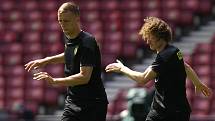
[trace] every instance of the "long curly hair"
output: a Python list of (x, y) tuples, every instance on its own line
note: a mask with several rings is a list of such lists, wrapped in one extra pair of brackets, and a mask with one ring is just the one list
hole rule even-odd
[(139, 30), (139, 35), (141, 35), (144, 40), (150, 39), (149, 38), (149, 36), (152, 35), (167, 42), (172, 41), (172, 31), (168, 24), (162, 20), (156, 17), (148, 17), (143, 21), (145, 22), (140, 31)]

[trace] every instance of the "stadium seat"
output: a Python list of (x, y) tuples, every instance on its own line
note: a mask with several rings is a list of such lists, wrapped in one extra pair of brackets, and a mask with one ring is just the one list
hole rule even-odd
[(86, 22), (92, 22), (92, 24), (95, 20), (96, 21), (100, 19), (100, 12), (98, 11), (93, 10), (95, 11), (84, 11), (80, 14), (83, 14), (85, 16), (81, 16), (81, 21), (85, 23)]
[(31, 43), (24, 43), (23, 46), (24, 47), (23, 50), (24, 48), (23, 53), (26, 54), (35, 54), (43, 52), (42, 51), (42, 45), (38, 42), (33, 42)]
[(162, 8), (165, 9), (170, 9), (168, 10), (175, 9), (179, 9), (180, 7), (180, 1), (178, 0), (162, 0)]
[(59, 65), (55, 65), (47, 66), (45, 69), (45, 71), (49, 73), (51, 75), (55, 77), (59, 77), (57, 78), (62, 77), (64, 76), (63, 71), (64, 73), (64, 67), (65, 66), (61, 65), (57, 64)]
[(99, 10), (100, 6), (99, 1), (95, 0), (90, 0), (92, 1), (80, 1), (80, 4), (79, 5), (81, 10), (86, 11)]
[(107, 65), (116, 61), (117, 57), (115, 54), (107, 54), (103, 53), (102, 56), (102, 60), (101, 58), (102, 62), (102, 66), (103, 68), (107, 66)]
[(143, 7), (142, 5), (143, 10), (160, 10), (161, 5), (161, 1), (159, 0), (144, 0), (143, 3)]
[(138, 0), (131, 0), (133, 1), (129, 0), (124, 0), (123, 3), (124, 4), (119, 4), (120, 6), (120, 10), (121, 10), (125, 11), (123, 10), (127, 11), (126, 10), (130, 11), (131, 9), (131, 11), (134, 10), (141, 10), (142, 6), (142, 2)]
[(26, 88), (25, 87), (25, 80), (24, 76), (20, 75), (16, 76), (7, 77), (6, 81), (7, 85), (8, 86), (6, 86), (8, 90), (9, 88), (8, 92), (9, 90), (15, 88), (13, 89), (17, 88), (18, 90)]
[(22, 53), (11, 53), (9, 54), (5, 54), (4, 61), (4, 65), (7, 66), (19, 65), (23, 63), (22, 57)]
[(43, 43), (49, 44), (52, 43), (56, 43), (60, 42), (64, 43), (60, 32), (58, 31), (46, 31), (43, 33), (42, 42)]
[(44, 57), (43, 54), (39, 53), (35, 53), (37, 54), (28, 54), (24, 55), (23, 60), (24, 65), (25, 64), (33, 60), (40, 59), (42, 59)]
[(15, 88), (13, 87), (12, 89), (12, 87), (8, 89), (6, 93), (7, 95), (6, 96), (6, 100), (20, 100), (24, 101), (24, 89), (22, 88), (17, 87)]
[(38, 10), (39, 8), (38, 2), (34, 0), (29, 0), (25, 1), (27, 0), (22, 0), (23, 4), (21, 4), (20, 8), (24, 11), (29, 11)]
[(118, 10), (119, 9), (119, 5), (120, 3), (118, 1), (114, 0), (106, 0), (108, 1), (104, 0), (100, 2), (101, 6), (100, 4), (100, 9), (104, 11), (108, 11), (113, 10), (111, 11)]
[(50, 106), (55, 106), (57, 104), (58, 98), (58, 94), (57, 89), (53, 88), (47, 88), (45, 91), (45, 103)]
[(209, 15), (212, 11), (213, 6), (212, 5), (212, 1), (210, 0), (199, 0), (199, 4), (201, 4), (199, 6), (198, 13), (202, 15)]
[(180, 3), (182, 11), (183, 10), (191, 11), (193, 13), (197, 13), (199, 8), (199, 3), (200, 5), (199, 0), (182, 0)]
[(16, 8), (15, 6), (16, 2), (12, 0), (2, 0), (0, 5), (0, 9), (3, 11), (8, 11), (12, 10)]
[(191, 113), (198, 115), (208, 115), (210, 108), (210, 101), (207, 100), (209, 99), (200, 98), (196, 98), (192, 101), (194, 101), (192, 106), (193, 112)]
[(40, 11), (36, 10), (32, 11), (27, 11), (25, 14), (25, 20), (28, 21), (41, 21), (42, 19), (42, 13)]
[(132, 58), (136, 57), (137, 49), (137, 43), (135, 42), (125, 42), (123, 43), (122, 52), (122, 56), (128, 58), (132, 59)]
[(42, 27), (44, 27), (42, 22), (40, 21), (36, 21), (38, 20), (34, 21), (30, 21), (26, 22), (26, 27), (25, 31), (29, 32), (27, 31), (33, 31), (42, 32), (44, 28)]
[(15, 33), (22, 34), (20, 33), (24, 32), (25, 29), (24, 22), (20, 20), (21, 21), (15, 21), (12, 23), (10, 24), (12, 25), (10, 25), (6, 28), (10, 31), (17, 32)]
[(6, 43), (11, 43), (16, 41), (18, 37), (16, 36), (19, 36), (15, 33), (11, 31), (8, 31), (4, 33), (3, 36), (2, 41)]
[(7, 13), (8, 15), (9, 13), (7, 20), (12, 21), (10, 22), (18, 21), (22, 21), (24, 16), (23, 15), (21, 12), (22, 11), (17, 11), (13, 10)]
[(211, 60), (210, 55), (210, 53), (205, 53), (199, 54), (201, 53), (197, 53), (193, 55), (192, 63), (195, 65), (206, 65), (210, 64)]
[(24, 76), (25, 75), (24, 70), (25, 72), (24, 67), (23, 65), (15, 65), (13, 66), (5, 66), (4, 69), (4, 74), (6, 77), (7, 78), (13, 76)]
[(47, 0), (45, 1), (41, 1), (39, 2), (40, 8), (40, 10), (47, 12), (48, 11), (56, 11), (58, 8), (57, 4), (58, 6), (57, 1), (53, 0)]
[(31, 44), (33, 42), (40, 43), (41, 41), (41, 33), (37, 31), (26, 31), (26, 33), (24, 34), (22, 39), (23, 43), (30, 43)]
[(44, 100), (44, 89), (39, 87), (35, 88), (37, 87), (33, 88), (28, 88), (24, 91), (26, 92), (25, 95), (26, 93), (25, 98), (27, 101), (35, 101), (39, 103), (42, 103)]

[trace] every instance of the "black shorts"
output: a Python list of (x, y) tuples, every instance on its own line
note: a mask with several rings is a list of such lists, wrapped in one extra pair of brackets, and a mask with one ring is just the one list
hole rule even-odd
[(73, 102), (70, 100), (66, 99), (65, 102), (65, 106), (63, 114), (61, 118), (61, 121), (106, 121), (107, 108), (107, 104), (108, 105), (106, 101), (95, 101)]
[(156, 110), (151, 110), (148, 115), (146, 119), (146, 121), (190, 121), (190, 112), (176, 111), (174, 111), (166, 113), (160, 114), (155, 111)]

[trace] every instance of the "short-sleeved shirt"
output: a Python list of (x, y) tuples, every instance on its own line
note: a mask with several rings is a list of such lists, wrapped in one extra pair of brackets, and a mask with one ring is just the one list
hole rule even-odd
[(89, 82), (86, 84), (74, 86), (69, 86), (67, 90), (68, 97), (72, 100), (74, 101), (78, 101), (82, 100), (86, 101), (95, 100), (99, 100), (106, 101), (107, 103), (107, 98), (104, 86), (101, 77), (101, 59), (100, 50), (94, 37), (90, 34), (86, 32), (82, 31), (81, 31), (77, 37), (73, 39), (68, 39), (65, 35), (65, 75), (66, 77), (71, 75), (78, 74), (80, 71), (80, 67), (87, 66), (93, 67), (93, 70)]
[(162, 51), (158, 53), (156, 58), (154, 62), (153, 62), (151, 66), (153, 71), (157, 72), (157, 76), (155, 80), (155, 94), (151, 108), (151, 110), (148, 116), (148, 118), (151, 116), (156, 116), (161, 117), (165, 115), (166, 113), (170, 112), (179, 111), (186, 112), (190, 113), (191, 110), (188, 101), (186, 97), (186, 73), (183, 59), (182, 54), (179, 49), (171, 45), (166, 45), (166, 46)]

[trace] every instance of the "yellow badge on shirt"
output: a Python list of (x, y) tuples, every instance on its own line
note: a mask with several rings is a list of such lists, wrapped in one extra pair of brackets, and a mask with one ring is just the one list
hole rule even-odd
[(179, 52), (181, 51), (177, 52), (177, 55), (179, 60), (183, 59), (183, 56), (181, 52)]
[(77, 51), (79, 46), (76, 46), (74, 50), (74, 55), (76, 55)]

